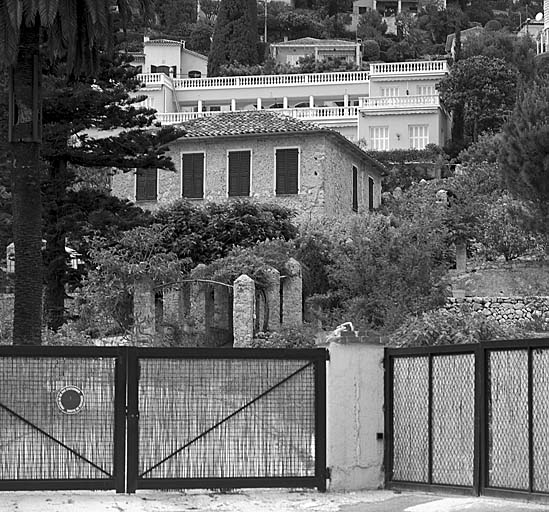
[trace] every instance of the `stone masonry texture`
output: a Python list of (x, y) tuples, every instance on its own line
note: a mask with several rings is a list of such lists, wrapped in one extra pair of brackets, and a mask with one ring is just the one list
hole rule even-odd
[[(372, 169), (370, 164), (362, 160), (331, 137), (322, 133), (301, 133), (292, 135), (284, 134), (273, 136), (253, 135), (219, 139), (179, 140), (170, 144), (167, 154), (175, 162), (176, 172), (159, 170), (157, 201), (139, 201), (137, 205), (153, 210), (162, 204), (167, 204), (181, 197), (181, 153), (205, 152), (204, 200), (218, 202), (227, 200), (227, 152), (234, 150), (251, 150), (251, 190), (250, 199), (265, 202), (273, 201), (296, 210), (300, 221), (323, 215), (343, 215), (352, 213), (352, 165), (358, 168), (358, 195), (359, 211), (368, 210), (368, 176), (372, 176), (376, 184), (374, 197), (377, 205), (380, 195), (380, 184), (377, 172)], [(297, 195), (275, 196), (275, 152), (277, 148), (300, 148), (300, 189)], [(135, 172), (119, 173), (112, 177), (112, 194), (135, 201)], [(192, 199), (193, 202), (202, 203), (201, 199)]]

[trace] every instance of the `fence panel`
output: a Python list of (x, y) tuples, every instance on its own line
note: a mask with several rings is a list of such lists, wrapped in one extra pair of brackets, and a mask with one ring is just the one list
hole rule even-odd
[(124, 455), (123, 428), (123, 405), (115, 405), (125, 391), (123, 371), (116, 351), (108, 350), (69, 349), (61, 347), (0, 347), (0, 489), (25, 489), (116, 488), (122, 490), (125, 476), (119, 472)]
[(280, 486), (325, 487), (325, 400), (324, 377), (326, 354), (325, 350), (287, 351), (248, 349), (215, 349), (160, 351), (152, 349), (137, 351), (138, 372), (134, 381), (130, 380), (130, 389), (136, 385), (136, 404), (129, 404), (130, 414), (134, 406), (138, 412), (138, 428), (129, 430), (129, 445), (136, 444), (137, 457), (131, 465), (128, 488)]
[(422, 488), (439, 486), (488, 495), (525, 495), (545, 498), (549, 492), (549, 339), (511, 340), (468, 345), (395, 349), (386, 349), (386, 423), (387, 443), (385, 455), (387, 485), (391, 487), (405, 486)]

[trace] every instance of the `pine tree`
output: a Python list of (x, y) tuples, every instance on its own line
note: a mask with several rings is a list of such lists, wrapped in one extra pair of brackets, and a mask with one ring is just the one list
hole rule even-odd
[[(125, 170), (152, 167), (174, 169), (173, 162), (163, 155), (167, 148), (159, 147), (182, 134), (181, 130), (172, 127), (150, 130), (155, 111), (134, 106), (144, 97), (130, 97), (130, 92), (138, 87), (138, 83), (135, 79), (136, 69), (121, 62), (122, 57), (118, 56), (114, 62), (102, 62), (101, 71), (94, 79), (70, 81), (70, 77), (60, 74), (46, 76), (44, 82), (44, 136), (42, 148), (42, 158), (46, 161), (47, 174), (43, 188), (44, 201), (44, 236), (46, 243), (44, 253), (46, 281), (46, 320), (50, 328), (57, 329), (63, 322), (65, 287), (68, 277), (67, 255), (65, 249), (67, 236), (74, 233), (74, 202), (79, 203), (73, 188), (78, 178), (75, 172), (75, 166), (100, 169), (111, 167)], [(96, 139), (81, 134), (92, 127), (98, 129), (122, 128), (126, 130), (117, 135)]]
[(208, 59), (208, 76), (218, 76), (220, 67), (238, 63), (242, 65), (255, 65), (259, 63), (257, 16), (257, 8), (255, 0), (222, 0), (220, 6), (214, 31), (213, 39)]
[(503, 128), (503, 141), (501, 145), (500, 160), (502, 171), (508, 187), (516, 194), (534, 205), (539, 216), (538, 229), (549, 234), (549, 85), (543, 79), (524, 92), (508, 121)]

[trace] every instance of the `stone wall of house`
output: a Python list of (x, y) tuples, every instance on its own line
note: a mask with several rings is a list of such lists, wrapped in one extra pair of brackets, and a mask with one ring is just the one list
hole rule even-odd
[[(175, 163), (176, 172), (159, 170), (158, 185), (158, 201), (137, 202), (140, 206), (153, 210), (163, 203), (169, 203), (181, 197), (181, 152), (205, 152), (205, 200), (220, 202), (227, 199), (227, 151), (251, 150), (251, 199), (262, 201), (271, 201), (276, 197), (277, 203), (296, 210), (301, 220), (326, 214), (347, 214), (352, 212), (352, 164), (358, 165), (359, 169), (365, 165), (323, 134), (301, 134), (287, 135), (225, 138), (221, 144), (218, 140), (199, 141), (187, 140), (181, 143), (171, 143), (168, 154)], [(280, 148), (296, 148), (300, 148), (300, 190), (298, 195), (275, 196), (275, 149)], [(117, 173), (112, 179), (112, 193), (135, 202), (135, 172)], [(363, 189), (359, 196), (359, 204), (367, 205), (368, 184), (365, 170), (364, 178), (358, 182)], [(191, 199), (200, 204), (202, 200)]]
[(542, 330), (549, 330), (549, 296), (525, 296), (517, 297), (465, 297), (461, 298), (455, 297), (449, 298), (447, 303), (445, 309), (452, 312), (457, 312), (464, 307), (474, 312), (479, 312), (503, 325), (509, 324), (522, 325), (534, 325)]

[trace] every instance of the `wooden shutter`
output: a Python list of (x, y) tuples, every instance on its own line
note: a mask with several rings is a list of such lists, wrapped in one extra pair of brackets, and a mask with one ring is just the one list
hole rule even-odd
[(299, 157), (299, 151), (296, 147), (291, 149), (280, 149), (276, 151), (276, 195), (287, 194), (298, 194), (298, 179)]
[(352, 209), (354, 212), (358, 212), (358, 171), (357, 167), (353, 165), (352, 168)]
[(229, 196), (250, 196), (250, 169), (251, 151), (233, 151), (228, 153), (228, 166)]
[(157, 168), (138, 168), (136, 171), (136, 201), (151, 200), (157, 200)]
[(369, 211), (373, 211), (374, 209), (374, 180), (370, 177), (368, 177), (368, 205)]
[(182, 196), (189, 198), (203, 198), (204, 158), (204, 153), (188, 153), (182, 155)]

